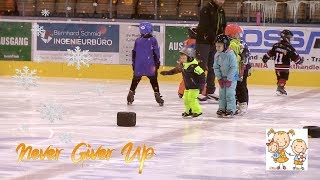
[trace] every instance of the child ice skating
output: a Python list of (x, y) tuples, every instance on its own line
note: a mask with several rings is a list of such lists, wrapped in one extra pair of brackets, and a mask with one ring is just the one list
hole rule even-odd
[(241, 39), (243, 31), (242, 28), (235, 23), (235, 24), (228, 24), (225, 30), (225, 35), (227, 35), (231, 38), (230, 45), (230, 49), (232, 49), (236, 55), (238, 61), (239, 73), (239, 78), (237, 82), (236, 93), (236, 97), (238, 102), (237, 111), (238, 114), (245, 114), (247, 111), (247, 109), (249, 97), (247, 85), (247, 80), (251, 66), (249, 62), (249, 57), (250, 55), (249, 50), (247, 44), (243, 41)]
[[(188, 29), (188, 34), (189, 38), (188, 39), (184, 41), (183, 45), (185, 45), (182, 47), (188, 47), (195, 48), (195, 44), (196, 40), (195, 41), (196, 35), (196, 28), (193, 27)], [(179, 61), (176, 67), (168, 71), (161, 71), (160, 74), (165, 76), (168, 75), (174, 75), (182, 72), (183, 66), (183, 62)], [(179, 83), (178, 94), (179, 98), (182, 98), (185, 89), (185, 85), (183, 80)], [(205, 93), (205, 89), (204, 88), (203, 93)]]
[(161, 106), (165, 103), (160, 94), (158, 81), (157, 76), (157, 71), (160, 65), (160, 53), (158, 43), (156, 39), (152, 34), (153, 28), (152, 24), (148, 22), (142, 22), (139, 27), (141, 36), (137, 38), (134, 45), (134, 49), (132, 51), (132, 65), (134, 73), (133, 72), (133, 77), (130, 89), (127, 98), (128, 105), (132, 104), (134, 100), (135, 91), (142, 77), (143, 76), (147, 76), (149, 79), (153, 89), (155, 98), (157, 103)]
[(180, 61), (183, 62), (183, 69), (182, 71), (185, 88), (183, 96), (185, 107), (185, 112), (181, 114), (184, 117), (192, 116), (193, 117), (197, 117), (201, 115), (202, 114), (202, 110), (200, 105), (198, 101), (198, 96), (200, 92), (204, 88), (205, 84), (205, 77), (204, 70), (198, 65), (198, 61), (195, 58), (195, 50), (189, 47), (185, 47), (181, 49), (180, 54)]
[(277, 95), (287, 95), (287, 93), (285, 90), (285, 86), (287, 81), (289, 77), (290, 62), (293, 61), (297, 64), (299, 65), (303, 63), (303, 60), (292, 46), (291, 44), (291, 40), (293, 37), (293, 33), (289, 30), (284, 30), (280, 33), (281, 41), (279, 42), (274, 44), (272, 48), (268, 53), (264, 55), (262, 60), (265, 64), (270, 58), (275, 57), (275, 70), (277, 78), (277, 87), (278, 85), (276, 92)]
[(238, 77), (238, 65), (236, 56), (233, 50), (229, 49), (230, 41), (229, 37), (225, 35), (218, 35), (216, 39), (216, 48), (217, 52), (215, 56), (214, 65), (214, 71), (220, 86), (219, 93), (219, 108), (216, 114), (220, 117), (224, 116), (231, 117), (235, 114), (236, 110), (236, 101), (235, 96)]

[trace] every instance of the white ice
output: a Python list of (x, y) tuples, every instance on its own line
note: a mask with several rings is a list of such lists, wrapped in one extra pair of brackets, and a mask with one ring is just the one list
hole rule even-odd
[[(320, 139), (309, 139), (309, 170), (304, 172), (292, 171), (266, 171), (265, 158), (265, 133), (268, 128), (301, 128), (305, 125), (320, 125), (319, 117), (320, 113), (320, 88), (305, 88), (287, 87), (288, 97), (276, 97), (274, 86), (250, 86), (250, 99), (249, 114), (231, 119), (220, 119), (215, 116), (218, 104), (206, 104), (202, 106), (204, 112), (203, 116), (196, 119), (181, 119), (181, 114), (184, 110), (183, 101), (177, 97), (177, 83), (170, 83), (160, 82), (160, 88), (166, 104), (161, 107), (155, 102), (151, 88), (146, 80), (140, 83), (136, 93), (134, 104), (130, 106), (126, 106), (126, 97), (131, 81), (115, 81), (99, 80), (42, 78), (39, 82), (39, 87), (34, 87), (27, 91), (17, 86), (12, 78), (1, 77), (0, 82), (0, 172), (1, 179), (53, 179), (57, 180), (70, 179), (195, 179), (318, 179), (320, 175)], [(83, 167), (79, 164), (73, 164), (70, 158), (72, 149), (80, 142), (89, 143), (96, 150), (101, 144), (106, 148), (112, 148), (116, 149), (110, 161), (85, 161)], [(18, 156), (15, 151), (17, 146), (21, 141), (36, 148), (46, 149), (50, 144), (55, 148), (64, 148), (58, 161), (39, 160), (18, 162)], [(142, 174), (138, 173), (140, 163), (136, 160), (128, 165), (124, 161), (124, 156), (120, 155), (121, 148), (129, 141), (141, 146), (145, 145), (155, 148), (156, 155), (151, 160), (146, 160)], [(66, 108), (62, 120), (51, 122), (42, 118), (38, 110), (41, 104), (52, 100)], [(120, 111), (132, 111), (137, 113), (137, 126), (129, 128), (117, 127), (116, 122), (116, 114)], [(103, 94), (98, 94), (94, 89), (99, 84), (106, 88)]]

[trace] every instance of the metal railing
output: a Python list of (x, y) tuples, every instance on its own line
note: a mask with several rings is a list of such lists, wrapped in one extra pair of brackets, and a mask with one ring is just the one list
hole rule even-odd
[[(177, 6), (174, 15), (165, 16), (166, 14), (159, 13), (161, 8), (160, 0), (150, 0), (154, 6), (151, 10), (141, 7), (140, 0), (132, 0), (131, 5), (123, 7), (121, 11), (123, 4), (121, 0), (110, 0), (108, 4), (99, 4), (99, 0), (93, 1), (90, 3), (82, 3), (75, 1), (66, 0), (65, 3), (51, 3), (44, 1), (44, 4), (37, 0), (16, 0), (16, 12), (5, 12), (1, 14), (8, 15), (47, 17), (85, 18), (100, 18), (135, 19), (149, 19), (172, 20), (181, 20), (194, 21), (198, 20), (198, 13), (191, 14), (184, 13), (184, 10), (179, 7), (181, 1), (171, 0), (177, 2)], [(259, 16), (251, 16), (257, 12), (258, 12), (263, 23), (282, 23), (286, 22), (293, 23), (320, 23), (320, 14), (316, 14), (320, 9), (320, 0), (308, 1), (296, 1), (278, 2), (270, 0), (271, 1), (247, 1), (235, 3), (237, 9), (236, 16), (230, 16), (226, 12), (227, 20), (229, 21), (246, 22), (255, 22)], [(277, 17), (277, 6), (280, 4), (285, 4), (285, 8), (282, 12), (281, 18)], [(303, 7), (300, 5), (304, 5), (304, 15), (299, 17), (297, 15), (298, 10)], [(204, 4), (204, 0), (196, 0), (200, 3), (196, 6), (198, 12)], [(294, 17), (288, 18), (287, 14), (290, 10)], [(125, 8), (131, 8), (131, 12), (127, 13)]]

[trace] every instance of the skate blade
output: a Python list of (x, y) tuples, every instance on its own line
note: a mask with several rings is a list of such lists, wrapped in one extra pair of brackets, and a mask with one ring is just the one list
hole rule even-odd
[(192, 119), (194, 117), (190, 116), (182, 116), (183, 119)]
[(205, 102), (209, 99), (207, 97), (201, 98), (198, 97), (198, 100), (201, 102)]
[(239, 112), (234, 114), (237, 116), (243, 116), (248, 113), (246, 112)]
[(277, 91), (276, 94), (278, 96), (287, 96), (287, 94), (283, 94), (283, 93)]
[(203, 101), (199, 101), (199, 104), (219, 104), (219, 101), (211, 100), (207, 99), (209, 100)]

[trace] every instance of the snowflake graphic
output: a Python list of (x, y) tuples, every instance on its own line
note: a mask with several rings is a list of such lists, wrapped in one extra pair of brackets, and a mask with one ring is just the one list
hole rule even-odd
[(18, 85), (19, 85), (25, 88), (26, 89), (28, 89), (32, 86), (38, 86), (37, 81), (38, 80), (41, 78), (37, 76), (33, 76), (36, 74), (37, 70), (31, 70), (29, 73), (29, 68), (26, 66), (24, 66), (23, 70), (16, 69), (16, 75), (12, 77), (15, 79), (16, 79)]
[(31, 30), (36, 36), (40, 36), (45, 33), (45, 30), (43, 28), (45, 27), (41, 26), (40, 26), (36, 23)]
[(95, 92), (100, 96), (104, 94), (105, 93), (105, 89), (106, 87), (102, 84), (97, 84), (95, 88)]
[(42, 118), (43, 119), (49, 120), (52, 123), (54, 123), (55, 120), (62, 120), (62, 118), (64, 111), (62, 106), (54, 103), (48, 102), (50, 103), (42, 104), (41, 106), (39, 111), (40, 111)]
[(59, 136), (60, 141), (66, 143), (71, 143), (72, 137), (73, 136), (69, 133), (61, 133)]
[(68, 66), (72, 65), (73, 66), (74, 64), (79, 71), (81, 67), (81, 64), (86, 65), (88, 68), (89, 66), (89, 62), (90, 62), (92, 58), (88, 52), (89, 52), (89, 50), (85, 50), (81, 51), (80, 47), (78, 45), (73, 52), (73, 50), (67, 49), (67, 53), (68, 53), (65, 57), (68, 61)]
[(42, 16), (45, 16), (46, 17), (50, 15), (50, 11), (46, 9), (43, 9), (41, 12)]

